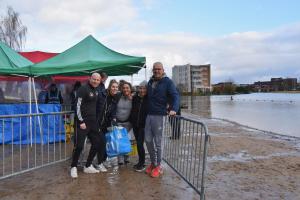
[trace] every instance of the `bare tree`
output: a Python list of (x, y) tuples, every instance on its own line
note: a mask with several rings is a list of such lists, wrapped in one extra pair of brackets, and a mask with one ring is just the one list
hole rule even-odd
[(7, 10), (7, 15), (3, 17), (1, 17), (0, 22), (0, 41), (1, 41), (5, 43), (13, 49), (20, 51), (22, 48), (26, 39), (27, 29), (27, 27), (23, 25), (20, 18), (19, 17), (19, 13), (15, 12), (12, 7), (8, 7)]

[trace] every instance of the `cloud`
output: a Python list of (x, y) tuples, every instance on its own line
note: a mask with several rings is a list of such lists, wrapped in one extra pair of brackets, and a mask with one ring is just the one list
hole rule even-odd
[[(141, 13), (145, 9), (150, 9), (159, 5), (159, 1), (151, 0), (145, 0), (137, 5), (135, 1), (129, 0), (113, 0), (109, 1), (99, 0), (88, 0), (84, 1), (76, 0), (61, 1), (57, 0), (50, 1), (44, 0), (37, 1), (33, 0), (20, 1), (14, 0), (0, 0), (2, 5), (12, 5), (15, 10), (19, 12), (23, 22), (28, 28), (28, 39), (26, 45), (27, 50), (37, 50), (61, 52), (75, 44), (91, 33), (101, 42), (108, 47), (125, 54), (141, 56), (147, 56), (148, 78), (151, 73), (152, 62), (159, 61), (164, 63), (167, 74), (171, 76), (172, 66), (190, 63), (195, 64), (203, 64), (212, 63), (212, 79), (214, 83), (231, 79), (239, 83), (249, 83), (275, 76), (290, 77), (300, 76), (299, 68), (300, 64), (300, 23), (291, 24), (264, 32), (251, 31), (247, 32), (235, 32), (226, 35), (214, 37), (205, 37), (199, 34), (172, 31), (161, 33), (159, 27), (142, 20)], [(144, 79), (144, 71), (135, 79)]]
[(165, 64), (167, 73), (171, 76), (171, 66), (189, 63), (194, 64), (204, 64), (209, 61), (212, 65), (212, 76), (213, 82), (225, 81), (230, 78), (240, 83), (248, 83), (269, 77), (275, 76), (290, 77), (299, 76), (299, 70), (300, 62), (299, 58), (300, 54), (300, 31), (299, 24), (294, 24), (283, 28), (279, 28), (268, 32), (254, 32), (234, 33), (220, 37), (211, 38), (203, 37), (186, 33), (175, 33), (155, 34), (124, 32), (116, 32), (101, 38), (112, 47), (122, 52), (126, 51), (135, 54), (144, 54), (147, 58), (147, 65), (151, 67), (152, 62), (159, 60)]

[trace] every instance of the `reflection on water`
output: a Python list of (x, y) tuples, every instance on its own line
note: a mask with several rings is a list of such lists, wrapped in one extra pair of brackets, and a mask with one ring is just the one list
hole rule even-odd
[(251, 127), (282, 134), (296, 136), (300, 137), (300, 132), (297, 125), (300, 118), (300, 94), (275, 94), (269, 93), (263, 94), (235, 95), (233, 96), (233, 100), (231, 100), (231, 96), (213, 96), (209, 97), (205, 96), (187, 97), (182, 97), (182, 104), (187, 106), (187, 109), (182, 110), (188, 112), (204, 117), (213, 117), (231, 120)]
[(201, 116), (202, 117), (210, 118), (211, 116), (211, 105), (210, 96), (182, 96), (181, 99), (181, 104), (183, 107), (183, 111)]

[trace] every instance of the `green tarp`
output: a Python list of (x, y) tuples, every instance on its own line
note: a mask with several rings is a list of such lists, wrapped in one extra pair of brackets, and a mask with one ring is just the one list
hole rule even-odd
[(20, 55), (5, 44), (2, 42), (0, 42), (0, 74), (5, 75), (14, 75), (12, 74), (21, 75), (29, 75), (29, 71), (28, 68), (25, 67), (34, 64), (22, 56)]
[(109, 76), (122, 75), (128, 75), (136, 73), (144, 66), (145, 62), (145, 57), (137, 57), (125, 55), (114, 51), (110, 49), (103, 45), (90, 35), (80, 42), (74, 46), (59, 54), (58, 55), (40, 63), (30, 66), (30, 73), (35, 76), (59, 75), (58, 74), (73, 76), (84, 75), (88, 75), (93, 72), (100, 71), (105, 71)]

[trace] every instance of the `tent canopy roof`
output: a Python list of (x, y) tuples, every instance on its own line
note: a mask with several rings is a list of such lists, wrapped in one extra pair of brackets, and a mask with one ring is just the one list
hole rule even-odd
[(17, 74), (22, 75), (26, 75), (28, 74), (28, 70), (25, 70), (24, 66), (25, 67), (34, 64), (22, 56), (20, 55), (5, 44), (2, 42), (0, 42), (0, 74), (7, 75)]
[(31, 66), (30, 69), (32, 75), (37, 76), (57, 75), (60, 74), (72, 76), (84, 75), (88, 75), (93, 72), (100, 71), (105, 71), (108, 75), (112, 76), (119, 75), (129, 75), (137, 72), (144, 66), (145, 62), (145, 57), (136, 57), (122, 54), (112, 50), (97, 41), (94, 37), (90, 35), (81, 41), (77, 44), (63, 52), (49, 59)]
[(56, 53), (46, 52), (38, 51), (33, 51), (29, 52), (20, 52), (18, 53), (32, 62), (34, 63), (38, 63), (53, 57), (60, 53)]

